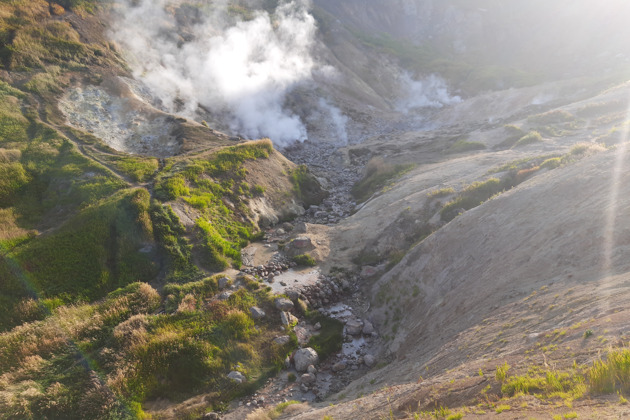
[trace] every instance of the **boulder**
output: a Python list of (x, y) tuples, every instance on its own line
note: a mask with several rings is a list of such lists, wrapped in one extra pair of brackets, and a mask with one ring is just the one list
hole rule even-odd
[(298, 320), (296, 317), (291, 314), (287, 312), (281, 312), (280, 317), (281, 315), (281, 322), (283, 326), (288, 327), (292, 326), (296, 324), (297, 324)]
[(294, 227), (294, 231), (298, 233), (306, 233), (307, 231), (307, 224), (303, 222), (298, 222)]
[(307, 372), (314, 375), (317, 373), (317, 369), (312, 365), (309, 365), (307, 368)]
[(363, 359), (364, 362), (367, 367), (372, 367), (376, 363), (376, 359), (373, 355), (367, 354), (369, 355), (365, 355)]
[(229, 378), (236, 382), (240, 384), (241, 383), (246, 382), (246, 377), (241, 373), (237, 371), (232, 371), (228, 374), (228, 378)]
[(306, 236), (301, 236), (292, 240), (289, 244), (290, 247), (294, 249), (298, 249), (305, 250), (313, 248), (313, 246), (312, 242), (310, 238)]
[(317, 352), (313, 349), (309, 347), (297, 350), (293, 356), (295, 367), (298, 372), (304, 372), (308, 370), (308, 366), (317, 364), (319, 360)]
[(265, 312), (261, 309), (255, 306), (251, 306), (253, 307), (250, 307), (250, 312), (252, 316), (253, 319), (260, 319), (266, 316)]
[(222, 277), (218, 279), (218, 286), (220, 290), (224, 289), (229, 286), (229, 285), (231, 281), (229, 278), (225, 277)]
[(297, 302), (297, 301), (299, 298), (299, 292), (298, 292), (294, 290), (289, 290), (285, 292), (289, 299), (293, 302)]
[(357, 335), (361, 334), (364, 326), (362, 321), (358, 320), (350, 320), (346, 322), (346, 332), (350, 335)]
[(273, 342), (279, 345), (284, 345), (290, 342), (290, 338), (287, 334), (283, 336), (274, 337)]
[(300, 381), (301, 383), (306, 385), (310, 385), (316, 382), (316, 377), (314, 374), (306, 373), (302, 375), (301, 374)]
[(362, 331), (363, 334), (369, 335), (373, 333), (374, 332), (374, 328), (372, 323), (370, 321), (366, 320), (365, 319)]
[(290, 299), (284, 298), (276, 298), (274, 301), (275, 306), (278, 310), (283, 311), (287, 311), (293, 309), (294, 305), (292, 301)]
[(285, 254), (290, 257), (294, 257), (305, 253), (314, 249), (315, 247), (310, 238), (306, 236), (301, 236), (294, 239), (288, 243), (285, 247)]
[(227, 300), (232, 294), (233, 293), (229, 291), (225, 291), (221, 293), (217, 296), (217, 299), (222, 300)]

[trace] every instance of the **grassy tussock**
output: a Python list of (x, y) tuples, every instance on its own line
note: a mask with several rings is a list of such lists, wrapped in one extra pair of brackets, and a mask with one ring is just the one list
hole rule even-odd
[(536, 143), (544, 141), (543, 140), (541, 134), (537, 131), (530, 131), (530, 132), (519, 139), (516, 142), (512, 147), (513, 148), (521, 147), (527, 145)]
[(380, 157), (371, 158), (366, 167), (366, 173), (363, 179), (356, 183), (352, 188), (352, 194), (359, 201), (365, 201), (375, 192), (391, 183), (411, 170), (415, 166), (410, 164), (402, 165), (403, 164), (394, 165), (386, 162)]
[(458, 215), (461, 209), (468, 210), (479, 205), (494, 195), (500, 192), (506, 188), (506, 184), (497, 178), (491, 178), (482, 182), (476, 182), (468, 186), (455, 198), (447, 203), (440, 211), (441, 218), (445, 221), (450, 221)]
[(520, 394), (537, 395), (543, 398), (550, 398), (555, 397), (575, 399), (582, 397), (587, 390), (582, 374), (574, 369), (570, 371), (543, 370), (533, 366), (526, 375), (507, 375), (507, 371), (501, 367), (497, 371), (497, 378), (502, 377), (502, 382), (501, 390), (503, 395), (511, 397)]
[(616, 392), (620, 392), (626, 395), (630, 390), (630, 349), (617, 349), (610, 351), (607, 355), (605, 360), (601, 359), (594, 362), (593, 366), (589, 370), (587, 374), (588, 379), (588, 383), (592, 392), (596, 394), (608, 394)]
[(486, 145), (480, 142), (468, 141), (461, 139), (457, 141), (447, 149), (447, 153), (462, 153), (470, 151), (481, 150), (486, 149)]

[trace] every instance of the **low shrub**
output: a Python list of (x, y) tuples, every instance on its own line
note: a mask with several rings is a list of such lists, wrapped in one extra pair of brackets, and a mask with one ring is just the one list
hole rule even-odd
[(482, 150), (486, 148), (485, 144), (478, 142), (473, 142), (460, 139), (448, 148), (446, 152), (449, 153), (460, 153), (477, 150)]
[(365, 201), (375, 192), (411, 170), (415, 166), (411, 164), (399, 164), (395, 165), (385, 162), (381, 157), (371, 158), (366, 167), (366, 173), (363, 179), (356, 183), (352, 188), (352, 195), (360, 201)]
[(316, 260), (311, 256), (307, 254), (302, 254), (296, 256), (292, 258), (293, 262), (301, 266), (313, 267), (317, 264)]
[(542, 137), (540, 133), (536, 131), (530, 131), (529, 133), (519, 139), (512, 147), (512, 148), (521, 147), (526, 145), (544, 141), (543, 140)]

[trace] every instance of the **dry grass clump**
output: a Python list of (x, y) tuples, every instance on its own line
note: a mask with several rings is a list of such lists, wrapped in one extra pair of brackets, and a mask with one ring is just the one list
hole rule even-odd
[(6, 163), (15, 162), (19, 161), (22, 155), (21, 151), (17, 149), (10, 149), (0, 148), (0, 163)]
[(197, 300), (194, 295), (189, 293), (190, 294), (186, 294), (179, 304), (176, 312), (180, 313), (184, 312), (194, 312), (197, 308)]

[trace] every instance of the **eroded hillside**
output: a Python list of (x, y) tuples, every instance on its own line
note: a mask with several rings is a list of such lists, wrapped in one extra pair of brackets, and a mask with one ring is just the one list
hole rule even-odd
[[(561, 2), (545, 8), (533, 3), (400, 1), (384, 6), (377, 2), (252, 2), (152, 1), (0, 1), (0, 326), (0, 418), (368, 418), (622, 418), (627, 416), (627, 327), (628, 238), (627, 144), (629, 87), (626, 82), (625, 5), (599, 6)], [(241, 47), (255, 58), (239, 56)], [(570, 21), (580, 34), (567, 30)]]

